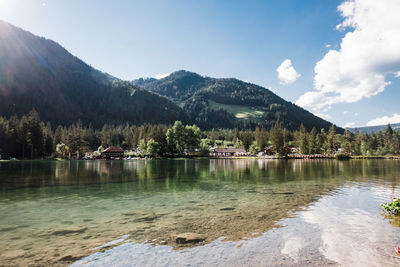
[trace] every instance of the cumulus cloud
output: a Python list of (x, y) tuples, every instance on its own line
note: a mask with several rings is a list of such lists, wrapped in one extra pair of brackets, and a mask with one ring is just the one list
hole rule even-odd
[(351, 128), (355, 126), (355, 123), (353, 122), (349, 122), (345, 124), (344, 127), (345, 128)]
[(386, 125), (390, 123), (392, 124), (396, 123), (400, 123), (400, 115), (396, 113), (391, 116), (385, 116), (371, 120), (367, 122), (367, 126), (371, 126)]
[(297, 72), (292, 65), (292, 63), (290, 59), (285, 59), (277, 69), (278, 75), (278, 79), (280, 80), (280, 84), (282, 85), (286, 85), (292, 83), (294, 83), (301, 75), (297, 73)]
[(159, 74), (155, 75), (156, 80), (157, 79), (161, 79), (166, 77), (170, 75), (170, 73), (166, 73), (164, 74)]
[(390, 83), (384, 79), (387, 74), (399, 75), (400, 69), (400, 15), (400, 0), (346, 0), (337, 8), (344, 20), (336, 28), (340, 30), (351, 28), (342, 39), (339, 50), (330, 49), (325, 55), (315, 66), (314, 90), (307, 92), (298, 99), (296, 103), (301, 106), (315, 110), (338, 103), (353, 103), (365, 98), (369, 98), (383, 92)]

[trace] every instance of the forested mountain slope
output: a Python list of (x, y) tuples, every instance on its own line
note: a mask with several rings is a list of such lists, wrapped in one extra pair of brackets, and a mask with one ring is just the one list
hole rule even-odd
[(86, 125), (92, 124), (96, 129), (106, 124), (131, 124), (140, 125), (145, 123), (158, 124), (171, 124), (178, 119), (186, 123), (195, 123), (205, 130), (216, 128), (254, 128), (258, 125), (269, 129), (278, 120), (286, 129), (297, 130), (302, 122), (309, 131), (312, 127), (329, 129), (330, 123), (283, 99), (265, 88), (235, 79), (218, 79), (207, 77), (188, 71), (177, 71), (162, 79), (139, 79), (131, 82), (123, 81), (95, 69), (71, 54), (56, 42), (34, 35), (0, 20), (0, 116), (10, 117), (14, 115), (21, 116), (35, 108), (42, 121), (49, 121), (53, 125), (70, 125), (79, 120)]
[(177, 71), (162, 79), (140, 79), (133, 81), (136, 85), (140, 85), (147, 90), (161, 95), (167, 97), (183, 108), (191, 119), (203, 129), (218, 128), (231, 128), (235, 127), (244, 128), (253, 128), (257, 126), (261, 126), (269, 128), (277, 121), (281, 122), (283, 127), (292, 130), (297, 130), (300, 126), (302, 122), (306, 128), (310, 130), (314, 127), (318, 129), (324, 128), (328, 129), (331, 123), (320, 118), (290, 102), (286, 101), (269, 90), (260, 86), (235, 79), (217, 79), (208, 77), (204, 77), (192, 72), (184, 71)]
[(181, 108), (165, 98), (141, 89), (129, 82), (122, 81), (93, 68), (71, 54), (56, 42), (36, 36), (0, 20), (0, 116), (9, 117), (13, 115), (22, 116), (34, 108), (39, 114), (42, 120), (49, 121), (54, 125), (69, 125), (79, 120), (86, 124), (91, 124), (96, 127), (102, 127), (103, 123), (115, 124), (172, 123), (176, 120), (188, 121), (187, 117)]

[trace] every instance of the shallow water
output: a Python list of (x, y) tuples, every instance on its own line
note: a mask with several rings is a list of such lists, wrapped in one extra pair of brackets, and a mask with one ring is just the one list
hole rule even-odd
[[(400, 229), (392, 225), (390, 220), (383, 216), (379, 204), (400, 195), (400, 161), (390, 160), (356, 160), (346, 161), (324, 160), (269, 160), (221, 159), (215, 160), (88, 161), (42, 161), (0, 162), (0, 247), (0, 265), (69, 265), (80, 266), (231, 265), (297, 265), (399, 266), (400, 258), (395, 255), (394, 247), (400, 245)], [(199, 244), (180, 245), (175, 243), (174, 234), (189, 232), (201, 234), (206, 240)]]

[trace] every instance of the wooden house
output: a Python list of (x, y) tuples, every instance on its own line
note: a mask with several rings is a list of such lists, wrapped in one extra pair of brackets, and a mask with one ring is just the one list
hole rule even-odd
[(124, 150), (119, 147), (114, 146), (110, 146), (112, 147), (109, 147), (102, 152), (101, 153), (101, 158), (104, 159), (112, 159), (123, 158), (124, 156)]

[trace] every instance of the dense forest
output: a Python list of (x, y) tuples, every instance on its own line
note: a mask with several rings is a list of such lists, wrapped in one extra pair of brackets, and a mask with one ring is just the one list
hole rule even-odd
[[(70, 126), (79, 120), (85, 125), (90, 125), (99, 130), (104, 124), (117, 125), (126, 123), (138, 125), (147, 124), (172, 124), (178, 120), (188, 124), (195, 124), (204, 130), (224, 128), (254, 129), (258, 127), (271, 128), (278, 120), (286, 129), (297, 130), (302, 122), (308, 131), (315, 127), (319, 130), (329, 128), (330, 123), (281, 98), (266, 88), (234, 79), (217, 79), (203, 76), (187, 71), (177, 71), (162, 79), (140, 79), (133, 81), (124, 81), (95, 69), (70, 53), (56, 42), (35, 35), (0, 20), (0, 104), (0, 115), (9, 118), (14, 115), (21, 117), (34, 108), (42, 119), (54, 125)], [(343, 131), (338, 127), (336, 131)]]
[[(180, 106), (181, 106), (193, 122), (203, 129), (224, 128), (254, 129), (260, 127), (271, 128), (278, 120), (282, 126), (290, 130), (297, 130), (302, 123), (306, 129), (310, 130), (315, 126), (319, 131), (323, 128), (328, 129), (332, 124), (324, 120), (301, 108), (290, 102), (286, 101), (269, 90), (260, 86), (232, 78), (225, 78), (219, 79), (208, 77), (204, 77), (196, 73), (181, 70), (173, 73), (162, 79), (139, 79), (132, 82), (142, 88), (166, 97)], [(248, 113), (259, 113), (259, 117), (254, 118), (243, 116), (238, 116), (234, 109), (248, 107)], [(210, 105), (210, 101), (217, 103), (214, 107)], [(344, 130), (337, 127), (337, 131), (341, 132)], [(229, 109), (223, 107), (230, 107)]]
[(170, 124), (177, 120), (187, 121), (188, 117), (182, 109), (166, 98), (142, 89), (129, 82), (121, 80), (95, 69), (71, 54), (56, 42), (43, 38), (34, 35), (0, 20), (0, 116), (9, 117), (15, 115), (20, 117), (28, 113), (34, 108), (43, 120), (48, 121), (53, 125), (70, 125), (79, 120), (86, 125), (92, 124), (95, 128), (100, 128), (105, 124), (121, 124), (127, 122), (133, 124), (142, 124), (146, 123), (157, 124), (163, 123)]
[(53, 158), (57, 157), (70, 158), (81, 158), (87, 152), (99, 153), (108, 146), (119, 146), (125, 150), (127, 155), (144, 156), (167, 156), (202, 155), (208, 155), (211, 147), (231, 147), (242, 148), (254, 155), (263, 151), (269, 151), (273, 154), (284, 155), (288, 153), (309, 154), (323, 154), (332, 155), (339, 152), (351, 155), (376, 156), (400, 154), (400, 131), (394, 131), (389, 124), (385, 131), (371, 134), (365, 134), (359, 131), (353, 133), (346, 130), (344, 134), (337, 133), (333, 124), (327, 132), (323, 129), (319, 131), (315, 128), (308, 132), (302, 124), (296, 132), (284, 129), (278, 121), (269, 129), (256, 127), (256, 130), (222, 129), (207, 131), (202, 131), (195, 125), (185, 125), (177, 120), (173, 125), (155, 124), (147, 124), (139, 126), (126, 124), (122, 125), (112, 125), (106, 124), (100, 129), (84, 125), (79, 121), (68, 127), (60, 126), (53, 128), (50, 123), (41, 121), (37, 112), (33, 109), (29, 114), (19, 118), (15, 116), (8, 118), (0, 117), (0, 153), (3, 159), (12, 157), (19, 158)]
[(82, 157), (88, 151), (99, 153), (105, 148), (112, 145), (119, 146), (132, 155), (179, 156), (194, 153), (206, 155), (211, 147), (242, 147), (254, 154), (261, 151), (269, 151), (280, 155), (289, 153), (288, 147), (298, 148), (298, 153), (309, 154), (332, 154), (339, 150), (352, 155), (382, 155), (399, 153), (399, 134), (390, 127), (383, 132), (364, 134), (358, 131), (348, 132), (281, 98), (269, 90), (260, 86), (235, 79), (219, 79), (202, 76), (192, 72), (184, 71), (175, 72), (162, 79), (140, 79), (133, 81), (123, 81), (93, 68), (69, 52), (56, 42), (39, 37), (0, 20), (0, 117), (0, 155), (4, 158)]

